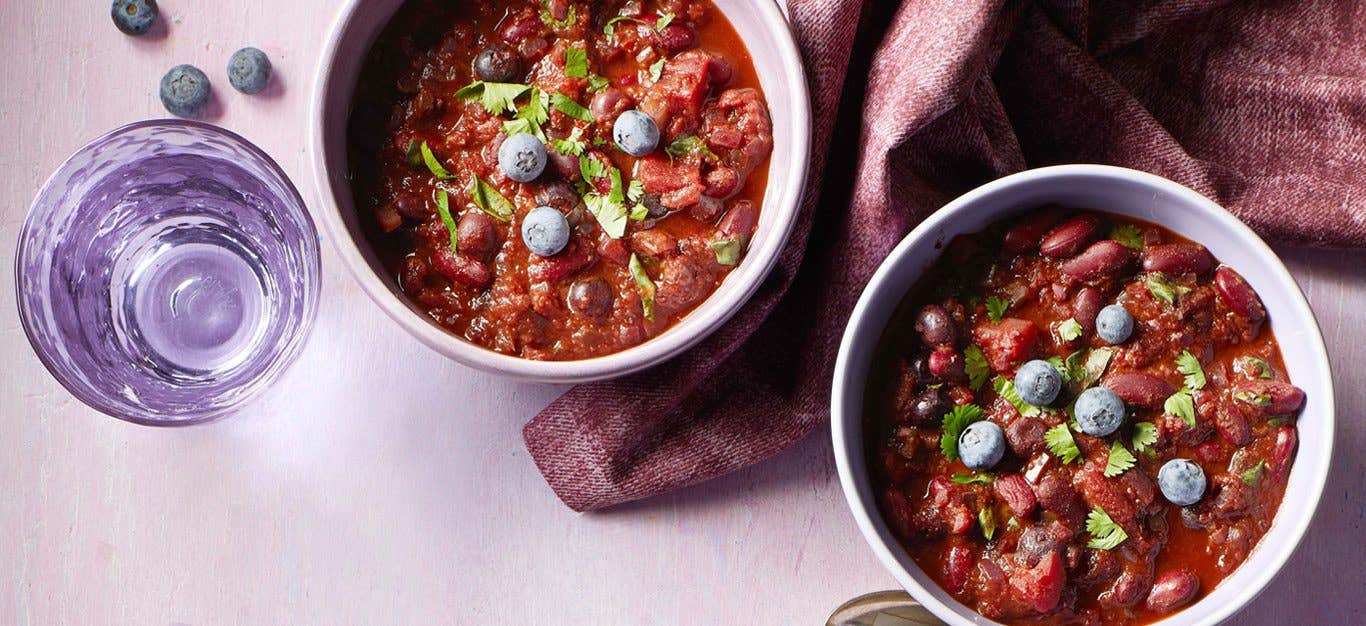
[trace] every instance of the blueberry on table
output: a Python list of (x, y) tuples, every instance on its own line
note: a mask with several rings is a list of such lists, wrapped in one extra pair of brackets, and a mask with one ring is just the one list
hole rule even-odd
[(967, 467), (977, 470), (984, 470), (989, 469), (1001, 461), (1004, 454), (1006, 444), (1004, 432), (999, 425), (989, 421), (978, 421), (968, 426), (960, 436), (958, 444), (958, 454)]
[(546, 167), (548, 156), (545, 144), (534, 135), (522, 133), (509, 136), (501, 145), (498, 154), (499, 166), (504, 175), (517, 182), (529, 182), (539, 177)]
[(173, 67), (163, 77), (160, 84), (160, 99), (167, 110), (176, 116), (191, 117), (200, 112), (209, 99), (211, 85), (208, 78), (200, 69), (190, 65), (184, 64)]
[(654, 151), (660, 141), (660, 131), (654, 120), (648, 115), (638, 110), (630, 110), (622, 113), (615, 122), (613, 128), (613, 138), (618, 147), (629, 155), (637, 157), (643, 157)]
[(1161, 467), (1158, 474), (1158, 485), (1164, 496), (1168, 501), (1181, 506), (1186, 506), (1197, 503), (1203, 495), (1206, 487), (1206, 477), (1201, 467), (1189, 459), (1171, 459)]
[(516, 82), (520, 68), (519, 54), (506, 44), (496, 43), (490, 45), (479, 52), (474, 59), (473, 66), (474, 73), (482, 81), (503, 83)]
[(146, 33), (156, 21), (158, 10), (155, 0), (113, 0), (111, 8), (111, 16), (117, 28), (123, 33), (136, 36)]
[(1125, 417), (1125, 406), (1123, 400), (1113, 391), (1104, 387), (1093, 387), (1084, 391), (1077, 397), (1074, 409), (1074, 416), (1080, 431), (1086, 434), (1098, 437), (1108, 436), (1118, 430)]
[(1017, 392), (1022, 400), (1029, 404), (1037, 406), (1046, 406), (1055, 400), (1061, 388), (1062, 382), (1060, 374), (1054, 366), (1045, 360), (1033, 360), (1024, 364), (1017, 372), (1014, 378), (1014, 384)]
[(248, 94), (257, 94), (267, 86), (272, 74), (272, 65), (265, 52), (253, 47), (247, 47), (239, 50), (231, 56), (227, 69), (230, 84), (240, 92)]
[(554, 208), (544, 206), (534, 209), (526, 215), (521, 226), (522, 239), (529, 250), (537, 255), (548, 257), (559, 253), (566, 247), (570, 236), (570, 228), (567, 220), (563, 214)]
[(1099, 337), (1104, 341), (1112, 345), (1121, 344), (1128, 340), (1132, 333), (1134, 326), (1134, 318), (1122, 305), (1112, 304), (1101, 309), (1096, 318), (1096, 330)]

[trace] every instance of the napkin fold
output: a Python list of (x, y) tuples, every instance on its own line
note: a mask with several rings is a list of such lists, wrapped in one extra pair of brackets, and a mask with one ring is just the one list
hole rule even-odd
[[(1075, 162), (1107, 163), (1145, 170), (1183, 183), (1224, 205), (1272, 242), (1341, 247), (1366, 246), (1366, 8), (1351, 0), (1312, 0), (1300, 2), (1004, 0), (790, 0), (791, 20), (806, 64), (815, 122), (811, 173), (798, 224), (772, 273), (736, 317), (692, 350), (663, 365), (622, 379), (576, 386), (536, 416), (522, 431), (528, 450), (554, 492), (574, 511), (601, 508), (695, 484), (766, 459), (826, 423), (835, 352), (849, 313), (872, 272), (898, 241), (926, 215), (972, 187), (1028, 167)], [(858, 141), (830, 141), (835, 130)]]

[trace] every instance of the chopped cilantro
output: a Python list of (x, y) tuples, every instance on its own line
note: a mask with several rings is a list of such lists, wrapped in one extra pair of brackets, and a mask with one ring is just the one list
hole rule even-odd
[(666, 60), (664, 58), (660, 58), (659, 60), (649, 66), (648, 70), (652, 81), (657, 83), (660, 79)]
[(588, 76), (588, 89), (593, 92), (597, 92), (601, 91), (610, 85), (610, 81), (605, 77), (595, 74)]
[(477, 81), (456, 91), (455, 96), (464, 100), (480, 99), (482, 105), (490, 114), (499, 115), (510, 109), (515, 109), (515, 100), (529, 91), (533, 87), (525, 84), (500, 83)]
[(714, 159), (718, 158), (716, 154), (710, 150), (705, 141), (699, 137), (693, 135), (689, 135), (678, 139), (669, 144), (664, 151), (672, 158), (677, 158), (691, 155), (695, 155), (707, 157)]
[(420, 154), (423, 161), (430, 172), (439, 179), (449, 179), (454, 176), (446, 170), (431, 150), (427, 143), (424, 140), (419, 147)]
[(630, 181), (625, 193), (626, 199), (627, 199), (633, 202), (639, 202), (644, 194), (643, 182), (639, 179), (635, 179)]
[(1070, 318), (1059, 324), (1057, 330), (1059, 337), (1065, 341), (1073, 341), (1082, 336), (1083, 328), (1074, 318)]
[(520, 133), (531, 134), (544, 141), (546, 138), (541, 127), (548, 119), (548, 113), (547, 106), (548, 98), (547, 94), (538, 88), (532, 87), (529, 91), (529, 97), (526, 104), (516, 108), (514, 119), (503, 123), (504, 132), (509, 136)]
[(1148, 449), (1156, 443), (1158, 439), (1158, 434), (1156, 426), (1150, 422), (1138, 422), (1134, 424), (1134, 429), (1131, 441), (1135, 452), (1143, 452)]
[(990, 367), (982, 351), (975, 344), (971, 344), (964, 350), (964, 363), (966, 372), (969, 378), (969, 387), (975, 391), (983, 385), (990, 374)]
[(458, 254), (458, 249), (457, 224), (450, 211), (448, 193), (442, 189), (437, 189), (434, 195), (435, 202), (439, 215), (448, 231), (451, 250), (453, 254)]
[(549, 0), (541, 0), (541, 7), (539, 15), (543, 23), (553, 31), (558, 33), (572, 27), (577, 17), (576, 7), (570, 4), (564, 20), (556, 20), (550, 11)]
[(497, 189), (487, 183), (477, 176), (473, 176), (469, 191), (471, 200), (476, 206), (489, 215), (501, 221), (508, 222), (514, 213), (516, 207), (508, 199), (499, 193)]
[(558, 93), (551, 94), (550, 104), (552, 108), (572, 118), (591, 123), (595, 121), (591, 111), (565, 95)]
[(1233, 398), (1246, 404), (1261, 408), (1271, 405), (1271, 397), (1267, 394), (1259, 393), (1249, 390), (1242, 390), (1234, 393)]
[(423, 157), (420, 149), (423, 142), (411, 139), (404, 154), (410, 167), (417, 168), (423, 166)]
[(1114, 477), (1119, 475), (1131, 468), (1136, 463), (1136, 458), (1123, 445), (1120, 441), (1115, 441), (1112, 445), (1109, 453), (1106, 465), (1103, 471), (1104, 477)]
[(1187, 388), (1193, 390), (1203, 389), (1207, 382), (1205, 375), (1198, 359), (1187, 350), (1183, 350), (1181, 354), (1176, 357), (1177, 368), (1184, 376), (1184, 383)]
[(986, 539), (991, 540), (997, 527), (994, 513), (990, 507), (985, 507), (979, 513), (978, 520)]
[(1274, 376), (1271, 367), (1265, 360), (1252, 356), (1245, 355), (1235, 360), (1235, 370), (1247, 375), (1259, 378), (1270, 379)]
[(947, 459), (951, 461), (958, 459), (958, 439), (964, 429), (971, 424), (982, 419), (984, 411), (979, 407), (972, 404), (956, 406), (942, 417), (942, 430), (940, 444), (941, 450)]
[(588, 76), (588, 62), (586, 50), (575, 47), (570, 47), (565, 49), (565, 74), (570, 77), (585, 78)]
[(1086, 388), (1092, 386), (1102, 378), (1114, 354), (1114, 350), (1110, 348), (1097, 348), (1089, 351), (1084, 362), (1081, 380), (1081, 387)]
[(636, 221), (638, 222), (643, 221), (648, 218), (648, 209), (642, 204), (637, 203), (629, 210), (628, 218), (632, 221)]
[(733, 266), (737, 264), (742, 250), (742, 246), (740, 241), (736, 239), (722, 239), (724, 240), (713, 241), (710, 245), (714, 252), (718, 263), (725, 266)]
[(1265, 461), (1259, 461), (1256, 465), (1238, 474), (1244, 483), (1250, 486), (1255, 486), (1259, 483), (1265, 468)]
[(609, 37), (614, 37), (616, 26), (619, 22), (630, 21), (642, 24), (649, 24), (646, 22), (638, 18), (631, 16), (619, 16), (611, 18), (607, 21), (603, 28), (603, 33)]
[(1112, 550), (1124, 542), (1128, 537), (1127, 533), (1106, 513), (1102, 507), (1097, 506), (1088, 515), (1086, 523), (1086, 529), (1094, 538), (1087, 544), (1089, 548), (1104, 550)]
[(1174, 307), (1178, 298), (1190, 292), (1190, 288), (1182, 285), (1172, 283), (1162, 273), (1149, 273), (1145, 279), (1145, 286), (1154, 297)]
[(579, 159), (581, 175), (585, 182), (589, 182), (607, 175), (607, 166), (602, 163), (598, 158), (588, 154), (582, 154)]
[(1109, 237), (1127, 247), (1137, 250), (1141, 250), (1145, 247), (1142, 230), (1137, 226), (1130, 224), (1120, 224), (1114, 228)]
[(988, 473), (974, 473), (970, 474), (956, 473), (951, 476), (951, 481), (957, 484), (980, 484), (985, 485), (993, 483), (995, 479), (993, 475)]
[(1012, 381), (1002, 376), (998, 376), (994, 379), (993, 388), (997, 394), (1004, 398), (1015, 407), (1022, 417), (1036, 417), (1042, 415), (1043, 412), (1041, 408), (1027, 403), (1020, 397)]
[(569, 156), (582, 156), (586, 148), (586, 144), (581, 140), (582, 132), (582, 128), (574, 127), (569, 136), (563, 139), (551, 139), (549, 143), (559, 154)]
[(1277, 417), (1269, 419), (1265, 422), (1269, 427), (1276, 428), (1288, 423), (1288, 419), (1284, 417)]
[(991, 321), (996, 322), (1000, 321), (1010, 306), (1010, 300), (995, 296), (991, 296), (985, 299), (985, 304)]
[[(620, 170), (614, 167), (610, 167), (607, 172), (611, 180), (611, 187), (609, 192), (606, 196), (593, 192), (585, 195), (584, 199), (588, 209), (595, 217), (600, 225), (607, 234), (613, 238), (621, 238), (624, 234), (629, 215), (624, 203), (625, 196), (622, 185)], [(581, 156), (581, 166), (584, 161)]]
[(656, 290), (656, 286), (650, 278), (636, 255), (632, 252), (629, 262), (629, 268), (641, 297), (643, 313), (647, 320), (653, 320), (654, 299)]
[(1190, 391), (1186, 389), (1182, 389), (1167, 398), (1164, 404), (1164, 412), (1169, 415), (1180, 417), (1187, 425), (1193, 428), (1197, 425), (1195, 417), (1195, 413), (1193, 396)]
[(661, 13), (656, 23), (655, 28), (657, 31), (661, 31), (669, 25), (675, 18), (675, 14), (671, 12)]
[(1080, 457), (1080, 451), (1066, 423), (1061, 423), (1045, 431), (1044, 440), (1051, 453), (1064, 464), (1069, 464)]

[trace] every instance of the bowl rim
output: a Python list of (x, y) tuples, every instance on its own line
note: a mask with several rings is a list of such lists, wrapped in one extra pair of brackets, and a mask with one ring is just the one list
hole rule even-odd
[[(949, 603), (942, 602), (935, 591), (920, 584), (901, 563), (892, 550), (904, 550), (897, 544), (889, 545), (884, 538), (886, 526), (873, 499), (865, 500), (859, 489), (867, 483), (865, 476), (855, 476), (851, 454), (863, 455), (863, 445), (851, 452), (848, 430), (855, 429), (857, 438), (862, 445), (862, 415), (847, 415), (843, 408), (854, 396), (861, 404), (865, 380), (852, 380), (850, 372), (861, 324), (882, 284), (900, 270), (911, 250), (921, 245), (933, 245), (937, 230), (988, 196), (1011, 187), (1050, 178), (1090, 177), (1133, 182), (1173, 195), (1186, 205), (1209, 213), (1231, 232), (1229, 237), (1251, 246), (1255, 255), (1276, 280), (1291, 287), (1286, 290), (1286, 306), (1296, 321), (1309, 323), (1304, 336), (1311, 369), (1319, 371), (1328, 393), (1318, 400), (1327, 423), (1323, 450), (1315, 450), (1318, 465), (1297, 463), (1293, 470), (1310, 472), (1310, 491), (1297, 501), (1309, 509), (1283, 530), (1280, 545), (1266, 545), (1266, 534), (1249, 555), (1228, 577), (1248, 569), (1248, 578), (1226, 603), (1210, 609), (1208, 615), (1192, 623), (1182, 616), (1201, 602), (1196, 602), (1154, 624), (1217, 624), (1235, 614), (1260, 594), (1291, 557), (1315, 518), (1331, 465), (1336, 423), (1334, 387), (1322, 331), (1300, 287), (1276, 253), (1252, 230), (1228, 210), (1188, 187), (1154, 174), (1117, 166), (1090, 164), (1068, 164), (1031, 169), (996, 179), (961, 195), (927, 217), (894, 247), (866, 284), (842, 334), (832, 383), (831, 406), (831, 437), (841, 488), (861, 534), (882, 564), (905, 590), (942, 620), (955, 625), (997, 624), (951, 598)], [(1270, 555), (1258, 570), (1250, 570), (1251, 561), (1260, 554)], [(1296, 459), (1307, 459), (1301, 440)], [(1284, 498), (1276, 513), (1277, 519), (1286, 511)], [(882, 331), (880, 327), (871, 340), (876, 342)]]
[[(687, 350), (715, 332), (748, 302), (776, 265), (798, 221), (808, 179), (811, 144), (811, 104), (805, 69), (790, 24), (775, 2), (749, 2), (764, 25), (772, 32), (791, 97), (793, 126), (799, 131), (792, 138), (792, 149), (787, 162), (789, 181), (786, 187), (765, 189), (765, 198), (777, 194), (778, 219), (758, 245), (750, 249), (743, 263), (724, 280), (746, 281), (730, 292), (713, 291), (702, 303), (655, 338), (614, 353), (586, 359), (563, 361), (537, 361), (495, 352), (454, 335), (417, 311), (372, 269), (359, 242), (352, 237), (341, 215), (342, 209), (332, 191), (326, 156), (325, 108), (339, 54), (368, 54), (370, 44), (357, 51), (343, 50), (342, 34), (349, 28), (364, 0), (348, 0), (330, 25), (316, 68), (309, 104), (308, 147), (314, 181), (320, 199), (318, 220), (322, 222), (332, 246), (352, 277), (375, 304), (408, 333), (432, 349), (467, 366), (517, 380), (566, 383), (586, 382), (620, 377), (658, 364)], [(680, 328), (690, 321), (692, 326), (686, 334)], [(770, 168), (782, 162), (770, 157)]]
[[(316, 246), (310, 259), (315, 280), (306, 299), (300, 330), (302, 336), (296, 341), (284, 342), (285, 349), (278, 351), (269, 370), (261, 373), (266, 382), (233, 404), (184, 419), (169, 420), (155, 419), (111, 410), (98, 397), (70, 384), (45, 351), (40, 350), (32, 329), (33, 317), (25, 298), (15, 297), (21, 326), (31, 349), (52, 377), (65, 389), (85, 405), (103, 414), (134, 424), (157, 427), (183, 427), (210, 423), (233, 414), (269, 389), (297, 360), (308, 344), (318, 313), (322, 279), (320, 246)], [(95, 145), (143, 128), (166, 127), (182, 127), (198, 129), (219, 135), (259, 158), (266, 167), (278, 176), (289, 196), (287, 200), (296, 206), (316, 243), (317, 229), (306, 203), (294, 182), (274, 158), (262, 148), (234, 131), (201, 120), (182, 118), (152, 118), (127, 123), (105, 132), (83, 143), (66, 157), (49, 174), (33, 196), (19, 231), (15, 255), (14, 277), (16, 290), (23, 288), (25, 273), (22, 260), (31, 244), (30, 232), (36, 219), (35, 208), (73, 161)]]

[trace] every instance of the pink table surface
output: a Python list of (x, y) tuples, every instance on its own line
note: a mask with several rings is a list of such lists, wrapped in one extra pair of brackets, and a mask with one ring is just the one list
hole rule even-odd
[[(325, 301), (306, 354), (273, 391), (245, 415), (203, 427), (156, 431), (102, 417), (72, 399), (47, 375), (28, 347), (15, 313), (12, 261), (18, 230), (32, 195), (50, 171), (78, 145), (122, 123), (165, 114), (156, 98), (157, 79), (173, 63), (195, 62), (216, 82), (221, 107), (214, 121), (262, 145), (293, 177), (307, 200), (316, 198), (305, 150), (306, 97), (318, 48), (337, 2), (318, 0), (221, 2), (161, 0), (170, 33), (157, 40), (130, 39), (112, 28), (104, 1), (6, 2), (0, 8), (0, 241), (0, 542), (0, 623), (27, 625), (95, 624), (522, 623), (525, 616), (566, 624), (820, 624), (833, 608), (853, 595), (895, 586), (862, 543), (838, 489), (829, 441), (822, 433), (758, 467), (691, 489), (603, 514), (579, 516), (562, 507), (544, 484), (522, 446), (518, 429), (561, 388), (499, 381), (444, 360), (399, 331), (356, 289), (329, 248), (324, 251)], [(1366, 253), (1287, 250), (1283, 251), (1325, 328), (1339, 387), (1338, 463), (1312, 529), (1290, 565), (1236, 623), (1363, 623), (1362, 459), (1366, 314)], [(256, 45), (273, 56), (282, 90), (272, 97), (247, 98), (228, 89), (223, 71), (229, 53), (242, 45)]]

